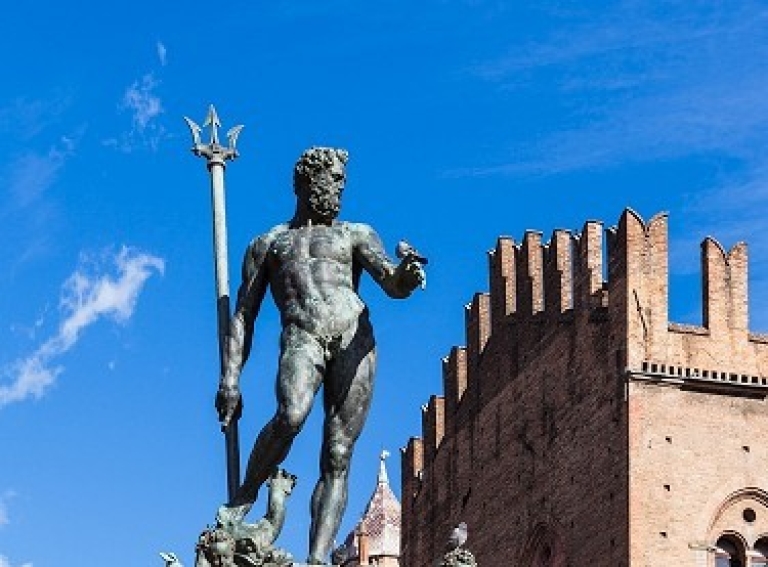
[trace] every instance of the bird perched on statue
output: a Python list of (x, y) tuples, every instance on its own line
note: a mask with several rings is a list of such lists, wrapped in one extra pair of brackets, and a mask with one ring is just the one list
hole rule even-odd
[(183, 567), (177, 556), (173, 553), (162, 553), (161, 551), (160, 555), (166, 563), (166, 567)]
[(396, 246), (396, 256), (401, 259), (409, 257), (421, 264), (425, 265), (428, 264), (428, 259), (416, 250), (412, 245), (402, 239)]
[(461, 522), (452, 530), (448, 540), (448, 549), (457, 549), (465, 544), (467, 540), (467, 525), (465, 522)]

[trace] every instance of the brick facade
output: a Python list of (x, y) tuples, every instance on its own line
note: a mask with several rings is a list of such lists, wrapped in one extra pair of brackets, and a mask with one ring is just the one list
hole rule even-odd
[(741, 565), (760, 565), (768, 542), (768, 478), (768, 338), (748, 332), (746, 245), (738, 244), (728, 253), (712, 238), (702, 242), (703, 326), (678, 325), (668, 321), (668, 244), (666, 215), (658, 215), (646, 222), (627, 209), (616, 227), (605, 230), (600, 222), (587, 222), (580, 234), (556, 230), (545, 244), (540, 233), (528, 231), (519, 244), (501, 237), (490, 255), (490, 293), (477, 294), (466, 308), (466, 346), (453, 348), (443, 362), (443, 396), (433, 396), (422, 409), (422, 438), (412, 438), (402, 452), (402, 563), (404, 567), (432, 566), (452, 526), (463, 520), (469, 525), (469, 546), (482, 567), (619, 567), (669, 564), (694, 567), (728, 566), (727, 553), (740, 556)]

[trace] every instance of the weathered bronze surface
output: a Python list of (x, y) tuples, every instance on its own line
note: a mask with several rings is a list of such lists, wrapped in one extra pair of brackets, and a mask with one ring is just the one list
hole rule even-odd
[(236, 420), (241, 404), (239, 377), (250, 351), (255, 320), (268, 287), (281, 315), (282, 328), (277, 386), (277, 411), (255, 440), (244, 479), (234, 498), (219, 510), (218, 525), (235, 534), (256, 498), (259, 489), (287, 456), (294, 439), (303, 426), (319, 389), (323, 385), (325, 417), (320, 462), (322, 472), (312, 495), (309, 564), (323, 564), (332, 545), (346, 505), (349, 465), (354, 445), (364, 425), (370, 404), (376, 358), (375, 342), (367, 308), (358, 294), (358, 284), (363, 271), (367, 271), (390, 297), (403, 299), (426, 281), (423, 266), (427, 260), (405, 242), (398, 246), (399, 265), (390, 261), (376, 232), (366, 224), (338, 221), (348, 155), (344, 150), (314, 147), (303, 153), (294, 169), (294, 185), (297, 201), (294, 218), (255, 238), (246, 250), (236, 308), (230, 324), (224, 368), (215, 402), (223, 427)]

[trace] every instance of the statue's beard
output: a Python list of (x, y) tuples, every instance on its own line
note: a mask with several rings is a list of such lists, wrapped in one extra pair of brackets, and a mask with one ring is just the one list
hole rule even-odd
[(333, 220), (338, 216), (340, 209), (340, 201), (339, 196), (328, 192), (311, 192), (308, 199), (308, 204), (311, 211), (324, 220)]

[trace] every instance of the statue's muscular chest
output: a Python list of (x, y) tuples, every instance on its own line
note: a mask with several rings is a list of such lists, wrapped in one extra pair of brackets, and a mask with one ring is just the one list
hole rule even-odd
[(316, 226), (292, 228), (286, 230), (275, 238), (270, 248), (270, 260), (276, 267), (283, 268), (287, 265), (320, 262), (330, 262), (347, 265), (352, 263), (352, 240), (350, 231), (345, 225), (335, 225), (333, 226)]

